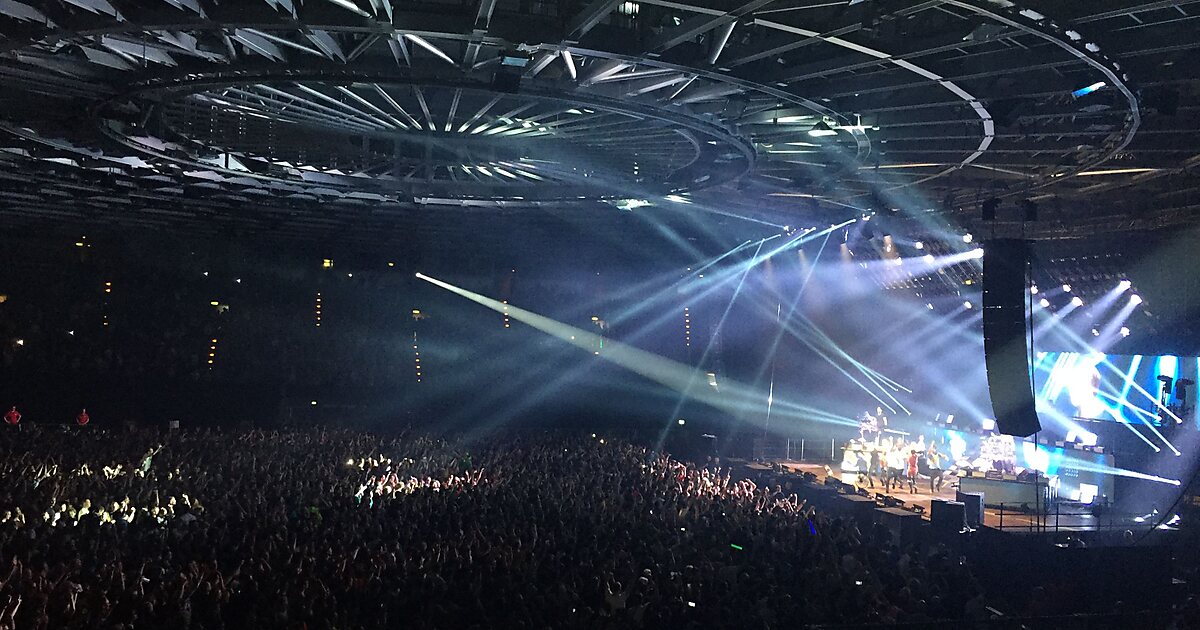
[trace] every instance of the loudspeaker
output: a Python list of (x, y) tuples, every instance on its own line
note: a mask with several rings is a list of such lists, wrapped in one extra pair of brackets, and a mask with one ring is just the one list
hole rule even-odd
[(966, 513), (964, 504), (957, 501), (947, 501), (938, 499), (931, 501), (931, 507), (930, 518), (932, 526), (939, 531), (945, 531), (960, 532), (966, 525)]
[(1025, 288), (1027, 284), (1028, 242), (1022, 239), (995, 239), (985, 243), (983, 265), (983, 324), (985, 360), (990, 394), (998, 432), (1003, 434), (1026, 437), (1040, 430), (1033, 391), (1026, 334)]
[(984, 522), (984, 505), (983, 501), (984, 497), (983, 493), (969, 492), (962, 492), (960, 491), (956, 493), (956, 501), (963, 503), (965, 507), (966, 523), (973, 528), (979, 528)]
[(997, 217), (997, 210), (999, 206), (999, 200), (995, 198), (990, 198), (982, 203), (981, 210), (981, 219), (984, 221), (995, 221)]
[(1033, 222), (1038, 220), (1038, 204), (1032, 200), (1026, 199), (1020, 202), (1023, 213), (1023, 220), (1029, 222)]
[(515, 93), (519, 91), (522, 77), (520, 73), (502, 67), (494, 73), (492, 83), (492, 89), (498, 92)]

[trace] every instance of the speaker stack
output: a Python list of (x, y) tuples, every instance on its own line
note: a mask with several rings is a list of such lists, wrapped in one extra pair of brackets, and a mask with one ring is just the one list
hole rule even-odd
[(1040, 430), (1032, 384), (1026, 321), (1026, 287), (1028, 283), (1029, 243), (1022, 239), (994, 239), (986, 243), (983, 261), (983, 326), (985, 359), (989, 390), (998, 431), (1003, 434), (1026, 437)]

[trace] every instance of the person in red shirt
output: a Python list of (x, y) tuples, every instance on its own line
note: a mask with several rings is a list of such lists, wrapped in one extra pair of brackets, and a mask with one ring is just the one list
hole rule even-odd
[(918, 455), (916, 450), (911, 450), (907, 460), (907, 479), (910, 490), (910, 493), (918, 493), (917, 480), (918, 482)]
[(76, 421), (79, 426), (85, 426), (90, 422), (90, 418), (85, 408), (77, 415)]
[(7, 424), (11, 426), (17, 426), (19, 423), (22, 416), (17, 410), (16, 406), (14, 406), (4, 415), (4, 419)]

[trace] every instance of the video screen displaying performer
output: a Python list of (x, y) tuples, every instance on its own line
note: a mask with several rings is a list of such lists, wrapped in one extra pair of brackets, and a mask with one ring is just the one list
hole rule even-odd
[(1034, 380), (1040, 413), (1044, 423), (1056, 421), (1065, 426), (1068, 433), (1067, 440), (1094, 444), (1095, 435), (1087, 430), (1087, 421), (1114, 421), (1140, 424), (1144, 421), (1159, 425), (1170, 422), (1199, 426), (1195, 403), (1195, 384), (1200, 367), (1200, 359), (1193, 357), (1126, 355), (1107, 355), (1100, 353), (1048, 353), (1038, 353), (1035, 361)]

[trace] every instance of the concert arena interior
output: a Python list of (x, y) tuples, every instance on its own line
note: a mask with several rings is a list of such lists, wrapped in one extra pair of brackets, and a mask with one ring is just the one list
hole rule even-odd
[(0, 630), (477, 629), (1200, 629), (1200, 255), (1200, 1), (1160, 0), (0, 0)]

